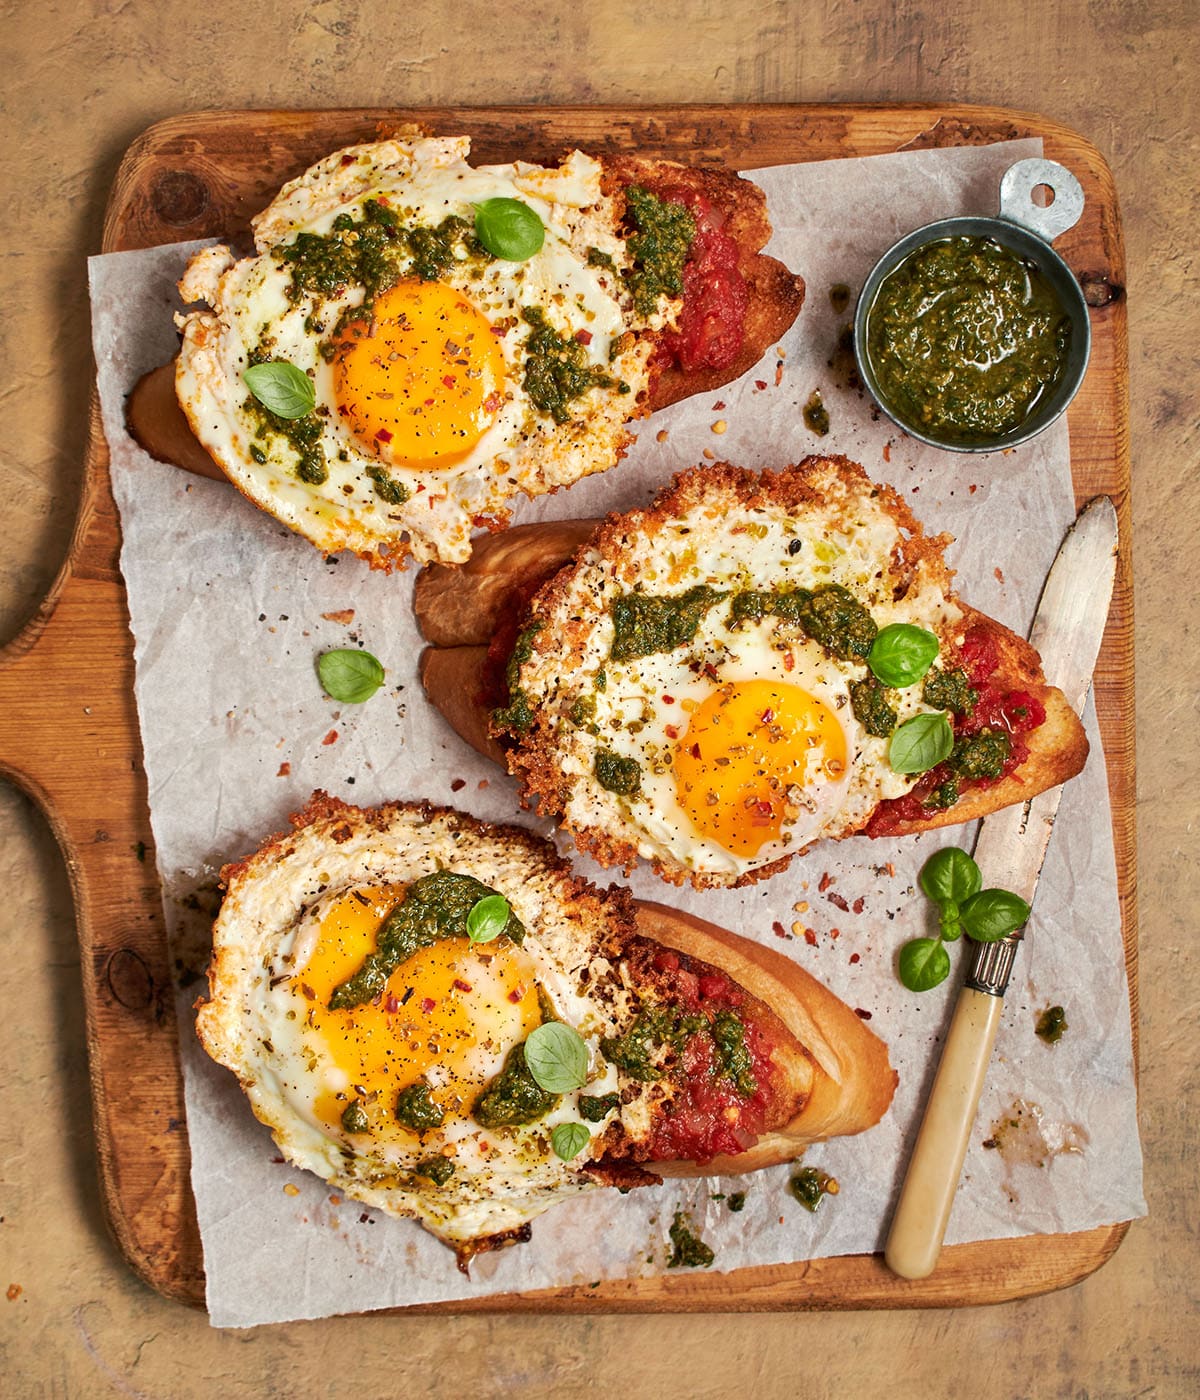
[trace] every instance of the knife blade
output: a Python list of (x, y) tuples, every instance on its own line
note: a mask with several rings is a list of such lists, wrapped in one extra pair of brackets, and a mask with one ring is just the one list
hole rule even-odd
[[(919, 1280), (933, 1272), (943, 1241), (1000, 1020), (1004, 996), (1024, 929), (992, 944), (965, 940), (972, 949), (971, 963), (960, 993), (885, 1245), (884, 1261), (900, 1277)], [(1089, 500), (1066, 535), (1046, 581), (1029, 639), (1041, 656), (1047, 681), (1058, 686), (1077, 713), (1083, 707), (1097, 660), (1115, 578), (1118, 542), (1116, 514), (1111, 499), (1102, 496)], [(973, 855), (989, 886), (1010, 889), (1032, 906), (1062, 793), (1061, 785), (982, 819)]]

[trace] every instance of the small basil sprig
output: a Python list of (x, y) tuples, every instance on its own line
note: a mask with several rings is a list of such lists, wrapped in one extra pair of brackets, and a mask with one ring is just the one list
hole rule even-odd
[(551, 1021), (543, 1024), (531, 1032), (524, 1045), (526, 1066), (537, 1085), (548, 1092), (559, 1094), (568, 1093), (583, 1086), (587, 1079), (588, 1059), (587, 1047), (581, 1036), (571, 1027), (561, 1022)]
[(501, 259), (517, 262), (525, 261), (539, 251), (543, 245), (545, 234), (544, 226), (538, 214), (528, 205), (518, 200), (506, 197), (498, 197), (483, 201), (476, 206), (475, 231), (479, 241), (488, 252)]
[(502, 895), (492, 894), (477, 901), (469, 910), (466, 921), (466, 929), (469, 940), (473, 943), (488, 943), (497, 938), (506, 928), (511, 912), (509, 903)]
[(378, 659), (369, 652), (356, 649), (334, 649), (320, 655), (317, 666), (320, 683), (330, 697), (344, 703), (363, 703), (377, 691), (384, 681), (386, 671)]
[(557, 1156), (564, 1161), (572, 1161), (590, 1141), (590, 1135), (587, 1129), (581, 1122), (566, 1122), (555, 1127), (551, 1134), (551, 1144)]
[(289, 420), (302, 418), (313, 410), (316, 400), (314, 384), (304, 372), (291, 362), (271, 360), (249, 366), (243, 373), (243, 379), (253, 395), (263, 406), (280, 417)]
[(936, 766), (950, 755), (954, 745), (953, 729), (945, 712), (921, 712), (912, 716), (897, 727), (892, 735), (889, 746), (889, 763), (894, 772), (902, 774), (921, 774)]
[(938, 655), (939, 643), (935, 634), (921, 627), (904, 623), (896, 623), (887, 626), (877, 633), (867, 658), (867, 663), (871, 671), (884, 685), (899, 688), (910, 686), (925, 675)]
[(1000, 889), (982, 889), (982, 874), (970, 854), (953, 846), (934, 853), (922, 869), (918, 880), (923, 891), (939, 908), (939, 932), (937, 937), (911, 939), (899, 952), (898, 975), (905, 988), (920, 993), (940, 984), (949, 974), (950, 960), (943, 943), (956, 941), (964, 932), (977, 941), (995, 942), (1022, 927), (1031, 915), (1028, 904), (1016, 894)]

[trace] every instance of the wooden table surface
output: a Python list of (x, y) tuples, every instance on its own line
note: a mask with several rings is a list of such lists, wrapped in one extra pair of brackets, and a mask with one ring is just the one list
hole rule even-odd
[(0, 993), (0, 1119), (4, 1123), (0, 1214), (0, 1369), (6, 1395), (106, 1396), (291, 1395), (302, 1387), (330, 1394), (483, 1392), (578, 1395), (610, 1383), (634, 1394), (734, 1395), (942, 1395), (966, 1381), (979, 1396), (1194, 1395), (1200, 1382), (1197, 1304), (1196, 1011), (1200, 982), (1193, 940), (1197, 754), (1194, 606), (1200, 525), (1185, 486), (1195, 479), (1200, 402), (1191, 234), (1200, 169), (1195, 140), (1200, 35), (1193, 0), (1076, 0), (1004, 10), (973, 0), (936, 10), (897, 0), (567, 6), (322, 3), (227, 8), (228, 20), (178, 0), (138, 6), (15, 6), (4, 78), (2, 398), (0, 473), (11, 524), (0, 552), (0, 642), (12, 636), (39, 604), (65, 554), (77, 507), (91, 373), (84, 257), (98, 248), (105, 199), (123, 149), (152, 120), (202, 107), (713, 101), (977, 101), (1041, 111), (1090, 137), (1111, 162), (1121, 197), (1128, 261), (1137, 617), (1142, 1119), (1150, 1211), (1103, 1270), (1070, 1290), (1013, 1304), (951, 1312), (744, 1316), (347, 1318), (232, 1334), (210, 1330), (204, 1316), (158, 1297), (131, 1275), (105, 1234), (100, 1214), (69, 874), (36, 807), (10, 788), (0, 788), (4, 950), (11, 969)]

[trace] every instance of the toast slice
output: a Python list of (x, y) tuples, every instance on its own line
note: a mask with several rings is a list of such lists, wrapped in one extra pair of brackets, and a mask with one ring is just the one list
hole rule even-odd
[[(734, 173), (619, 155), (589, 160), (575, 153), (559, 171), (513, 166), (516, 189), (537, 196), (541, 176), (592, 191), (597, 202), (564, 215), (579, 276), (594, 279), (620, 313), (606, 360), (591, 366), (593, 388), (573, 388), (565, 409), (526, 402), (534, 336), (521, 323), (527, 290), (512, 290), (510, 314), (491, 328), (509, 348), (506, 384), (487, 400), (496, 416), (485, 446), (421, 463), (391, 453), (392, 430), (373, 431), (365, 446), (359, 428), (346, 429), (320, 360), (340, 362), (337, 338), (324, 340), (308, 376), (317, 386), (317, 402), (309, 414), (320, 461), (297, 458), (299, 438), (283, 420), (262, 420), (239, 377), (247, 361), (265, 354), (261, 345), (293, 345), (272, 355), (301, 361), (333, 320), (315, 301), (302, 334), (253, 323), (262, 344), (245, 344), (239, 318), (249, 295), (263, 295), (248, 266), (220, 247), (199, 253), (180, 284), (186, 301), (208, 301), (212, 309), (183, 317), (184, 349), (173, 365), (179, 409), (165, 392), (170, 373), (164, 366), (139, 380), (126, 407), (130, 433), (155, 458), (204, 475), (224, 475), (257, 504), (328, 552), (349, 548), (378, 568), (392, 568), (408, 557), (464, 562), (472, 527), (504, 528), (511, 497), (519, 491), (534, 497), (616, 464), (632, 441), (629, 422), (691, 395), (712, 390), (744, 374), (791, 325), (804, 303), (804, 280), (761, 251), (771, 232), (762, 190)], [(432, 166), (465, 156), (465, 139), (418, 140), (410, 136), (352, 150), (332, 156), (289, 185), (254, 222), (261, 258), (269, 258), (336, 194), (354, 219), (369, 184), (359, 167), (395, 172), (428, 148)], [(682, 211), (691, 230), (677, 289), (668, 279), (652, 306), (638, 303), (637, 278), (655, 255), (639, 198)], [(560, 353), (582, 356), (594, 337), (582, 328)], [(309, 293), (289, 289), (298, 316)], [(377, 402), (400, 397), (372, 385)], [(436, 381), (436, 394), (456, 378), (452, 372)], [(590, 246), (592, 238), (612, 245), (613, 254)], [(438, 413), (432, 398), (420, 412)], [(583, 266), (594, 255), (608, 262)]]
[[(881, 688), (900, 713), (946, 713), (954, 749), (914, 774), (880, 771), (891, 745), (852, 728), (848, 742), (873, 762), (879, 791), (874, 801), (859, 800), (849, 820), (794, 844), (799, 850), (818, 837), (904, 835), (969, 821), (1065, 781), (1082, 768), (1088, 749), (1082, 726), (1060, 691), (1046, 683), (1038, 655), (1022, 637), (957, 598), (943, 556), (948, 537), (927, 538), (902, 499), (844, 459), (812, 458), (779, 474), (754, 475), (720, 463), (682, 475), (649, 509), (595, 523), (596, 532), (582, 552), (572, 546), (586, 527), (581, 521), (526, 527), (502, 553), (483, 541), (470, 574), (459, 578), (432, 567), (418, 579), (414, 601), (418, 623), (431, 645), (422, 656), (421, 673), (427, 694), (461, 736), (482, 754), (503, 758), (545, 815), (564, 815), (579, 844), (604, 863), (630, 865), (646, 846), (620, 799), (609, 804), (625, 818), (611, 825), (590, 822), (567, 774), (579, 774), (581, 761), (558, 748), (580, 690), (574, 679), (555, 683), (555, 700), (543, 714), (534, 705), (526, 732), (490, 722), (487, 710), (508, 707), (512, 685), (528, 692), (540, 655), (554, 654), (558, 675), (576, 678), (609, 643), (595, 640), (598, 619), (618, 596), (681, 593), (698, 573), (665, 588), (640, 584), (636, 561), (649, 561), (704, 533), (696, 522), (715, 518), (744, 523), (785, 517), (797, 541), (815, 521), (816, 536), (852, 554), (872, 530), (885, 545), (857, 587), (882, 620), (922, 626), (938, 638), (939, 656), (928, 677), (957, 682), (959, 712), (944, 697), (924, 702), (921, 682), (907, 692)], [(668, 880), (690, 879), (698, 885), (745, 883), (781, 868), (794, 850), (741, 868), (697, 870), (655, 852), (655, 868)], [(812, 654), (814, 641), (781, 618), (759, 623), (776, 652), (790, 649), (784, 665), (801, 664), (795, 642)], [(753, 588), (772, 593), (787, 573), (787, 551), (778, 550), (769, 568), (754, 565)], [(825, 659), (850, 684), (871, 680), (865, 657)], [(539, 627), (531, 654), (513, 667), (505, 665), (525, 626)], [(836, 532), (853, 513), (870, 528)], [(740, 628), (733, 624), (720, 642), (737, 647)], [(613, 636), (611, 620), (599, 620), (605, 639)], [(697, 660), (682, 643), (679, 654)]]

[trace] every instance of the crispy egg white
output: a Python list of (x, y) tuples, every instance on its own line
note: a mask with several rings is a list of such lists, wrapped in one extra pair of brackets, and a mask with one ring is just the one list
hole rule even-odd
[[(894, 772), (888, 762), (888, 739), (869, 735), (852, 711), (850, 686), (867, 675), (865, 662), (840, 659), (780, 617), (732, 620), (731, 601), (735, 594), (840, 585), (867, 607), (879, 628), (902, 621), (950, 638), (962, 614), (950, 596), (941, 540), (910, 549), (911, 531), (893, 494), (878, 488), (853, 464), (830, 460), (772, 478), (760, 479), (721, 464), (685, 475), (653, 508), (609, 520), (595, 543), (533, 603), (527, 659), (518, 666), (517, 683), (534, 717), (532, 729), (518, 740), (509, 762), (584, 847), (607, 864), (651, 860), (664, 878), (704, 885), (734, 884), (822, 839), (860, 831), (879, 802), (906, 794), (918, 777)], [(705, 610), (691, 639), (671, 649), (615, 660), (613, 603), (633, 593), (678, 598), (700, 585), (717, 591), (723, 600)], [(602, 754), (638, 768), (638, 791), (626, 794), (601, 783), (597, 769)], [(889, 693), (900, 723), (927, 708), (916, 685)]]
[[(614, 465), (629, 440), (626, 423), (640, 414), (651, 342), (628, 332), (665, 325), (675, 308), (664, 296), (650, 319), (636, 317), (619, 275), (630, 264), (611, 197), (601, 194), (600, 163), (575, 151), (559, 168), (513, 165), (472, 168), (467, 138), (390, 140), (336, 152), (288, 184), (253, 224), (258, 256), (237, 260), (225, 246), (205, 249), (192, 260), (180, 284), (182, 298), (209, 306), (177, 318), (184, 337), (176, 377), (177, 395), (197, 437), (244, 494), (326, 552), (349, 549), (385, 569), (406, 556), (460, 563), (469, 557), (471, 530), (484, 518), (503, 519), (514, 494), (542, 494)], [(362, 319), (354, 319), (367, 294), (361, 281), (301, 286), (294, 258), (305, 246), (355, 224), (349, 239), (361, 241), (370, 210), (383, 208), (401, 229), (436, 230), (450, 216), (465, 221), (448, 265), (422, 267), (413, 251), (389, 252), (391, 271)], [(554, 332), (584, 348), (585, 367), (606, 379), (573, 399), (564, 423), (534, 404), (525, 386), (528, 308), (542, 312)], [(546, 230), (541, 249), (521, 263), (470, 251), (469, 234), (478, 204), (494, 198), (516, 199), (536, 211)], [(304, 422), (305, 441), (264, 417), (242, 378), (248, 366), (266, 359), (289, 362), (312, 381), (316, 406)]]
[[(455, 813), (402, 803), (364, 812), (317, 794), (291, 834), (273, 839), (254, 856), (225, 872), (227, 893), (215, 925), (209, 1000), (198, 1010), (198, 1034), (208, 1053), (237, 1074), (257, 1117), (270, 1127), (282, 1153), (350, 1196), (398, 1216), (413, 1218), (456, 1247), (517, 1228), (551, 1206), (598, 1184), (584, 1172), (613, 1116), (588, 1124), (578, 1112), (578, 1095), (615, 1091), (618, 1071), (599, 1054), (599, 1041), (629, 1014), (630, 994), (604, 955), (605, 932), (629, 910), (568, 875), (549, 847), (523, 832), (483, 826)], [(399, 965), (376, 1000), (333, 1011), (330, 993), (375, 950), (380, 926), (414, 880), (439, 869), (469, 874), (506, 898), (527, 931), (520, 945), (504, 937), (477, 945), (462, 937), (443, 938)], [(577, 1030), (589, 1049), (588, 1083), (529, 1125), (485, 1130), (470, 1112), (509, 1054), (541, 1022), (547, 998), (556, 1018)], [(445, 1118), (440, 1126), (417, 1133), (401, 1124), (394, 1113), (398, 1092), (422, 1079)], [(589, 1142), (571, 1162), (561, 1160), (550, 1147), (553, 1128), (568, 1121), (586, 1126)], [(427, 1163), (439, 1157), (454, 1168), (444, 1183), (429, 1179)], [(351, 1102), (365, 1115), (348, 1130), (343, 1119)]]

